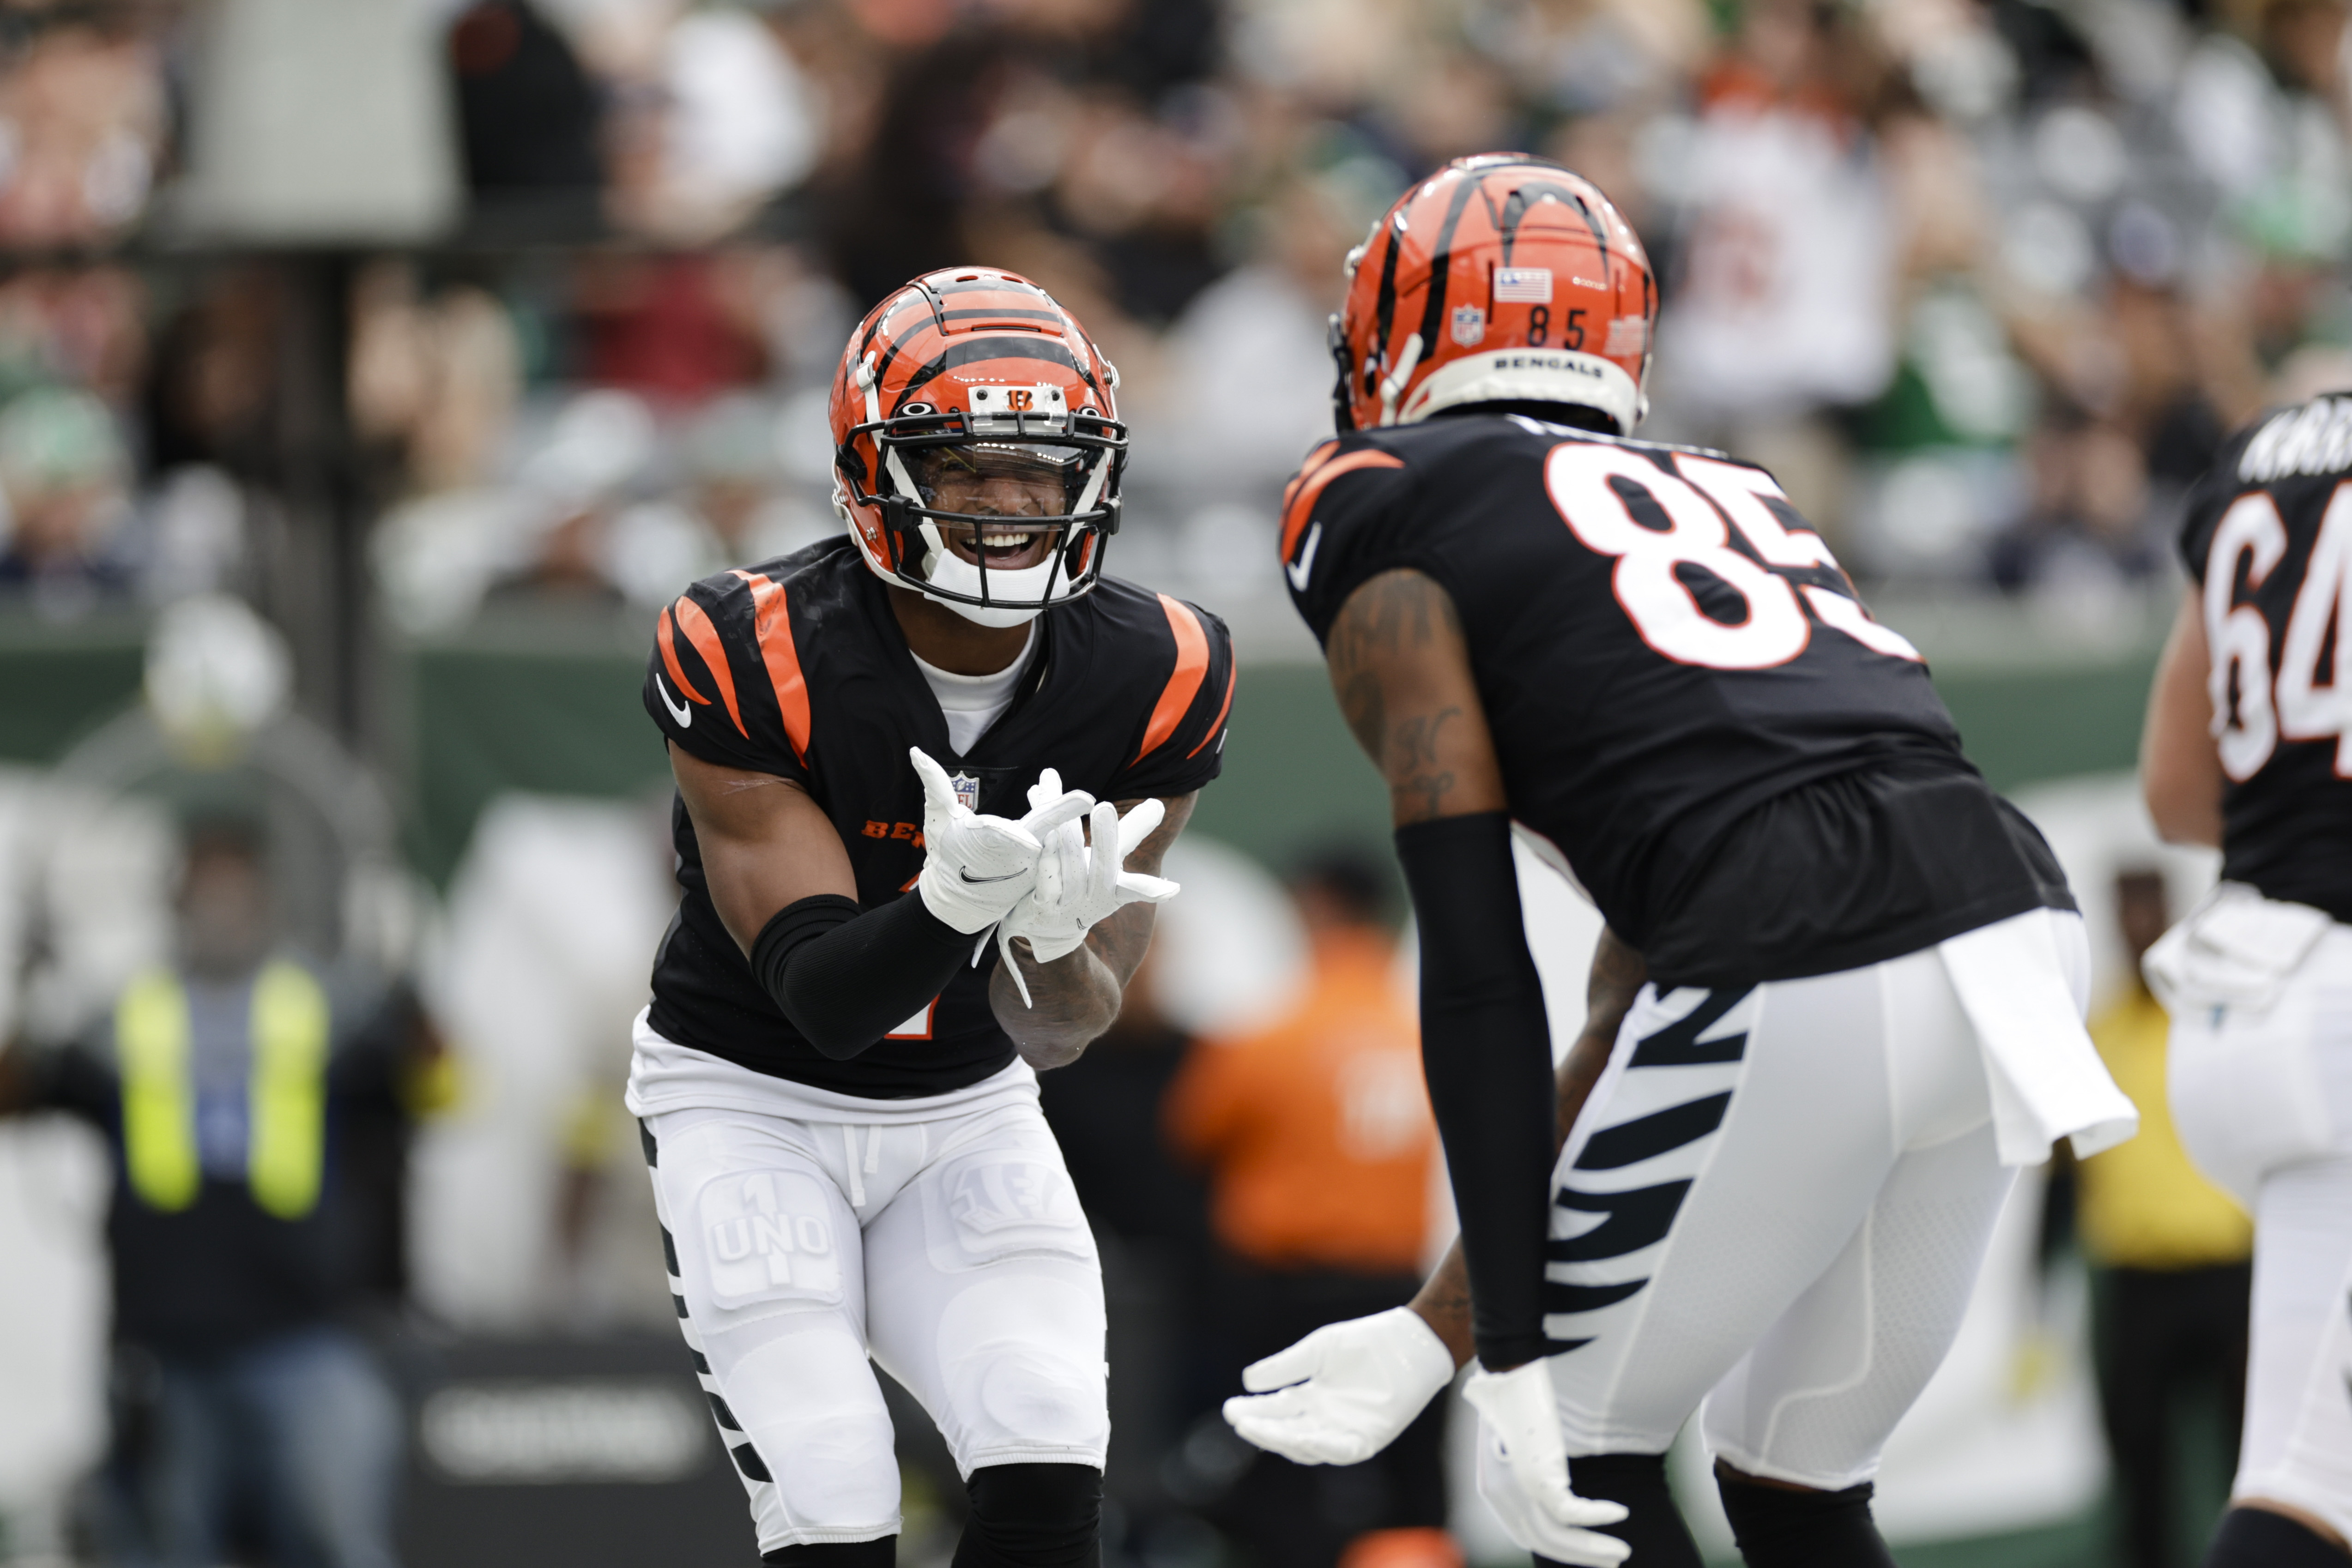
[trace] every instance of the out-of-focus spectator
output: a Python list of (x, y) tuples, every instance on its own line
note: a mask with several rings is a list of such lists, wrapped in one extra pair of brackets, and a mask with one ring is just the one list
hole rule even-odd
[(1156, 390), (1160, 448), (1139, 453), (1139, 474), (1160, 475), (1213, 499), (1250, 498), (1269, 502), (1314, 442), (1330, 434), (1331, 361), (1326, 324), (1343, 289), (1343, 259), (1379, 210), (1363, 211), (1343, 176), (1328, 179), (1300, 177), (1286, 181), (1250, 214), (1258, 256), (1213, 284), (1191, 303), (1171, 331), (1164, 370)]
[(36, 8), (19, 42), (0, 57), (0, 242), (31, 247), (76, 245), (114, 238), (131, 226), (142, 213), (163, 153), (166, 115), (161, 60), (135, 9), (60, 8)]
[(1677, 173), (1688, 215), (1679, 287), (1659, 329), (1658, 372), (1695, 429), (1747, 455), (1773, 464), (1800, 509), (1829, 525), (1837, 519), (1824, 430), (1807, 423), (1811, 409), (1864, 402), (1883, 390), (1894, 368), (1889, 302), (1891, 225), (1884, 188), (1868, 161), (1854, 158), (1878, 64), (1855, 22), (1801, 0), (1759, 0), (1740, 9), (1731, 47), (1696, 83), (1700, 110)]
[[(404, 1070), (427, 1060), (431, 1038), (415, 1011), (333, 997), (319, 971), (282, 943), (273, 916), (260, 829), (244, 817), (215, 817), (190, 824), (177, 892), (177, 938), (172, 961), (135, 977), (89, 1043), (29, 1059), (13, 1051), (5, 1082), (11, 1109), (64, 1109), (90, 1120), (113, 1141), (119, 1166), (108, 1226), (122, 1407), (103, 1534), (110, 1562), (209, 1568), (250, 1544), (278, 1562), (387, 1568), (402, 1439), (398, 1403), (351, 1317), (385, 1274), (383, 1194), (352, 1169), (351, 1149), (381, 1145), (365, 1129), (403, 1115)], [(263, 1540), (238, 1542), (234, 1521), (257, 1518)]]
[(2104, 1274), (2095, 1333), (2099, 1387), (2123, 1509), (2115, 1561), (2124, 1568), (2168, 1568), (2192, 1561), (2197, 1544), (2183, 1527), (2178, 1461), (2192, 1401), (2209, 1394), (2224, 1438), (2208, 1483), (2216, 1500), (2225, 1493), (2236, 1459), (2247, 1354), (2252, 1226), (2242, 1209), (2194, 1169), (2173, 1127), (2167, 1090), (2168, 1016), (2140, 979), (2139, 961), (2169, 923), (2164, 879), (2155, 869), (2120, 872), (2113, 886), (2117, 917), (2131, 962), (2128, 991), (2091, 1023), (2091, 1032), (2112, 1075), (2141, 1113), (2138, 1136), (2081, 1165), (2078, 1178), (2080, 1234), (2087, 1254)]
[(591, 226), (603, 178), (599, 149), (603, 107), (596, 86), (583, 68), (570, 42), (530, 0), (479, 0), (455, 17), (447, 36), (467, 183), (478, 205), (528, 215), (552, 227), (580, 229)]
[(690, 419), (677, 438), (683, 485), (676, 495), (627, 507), (614, 517), (607, 555), (614, 582), (633, 604), (652, 607), (677, 596), (691, 581), (728, 568), (770, 559), (840, 530), (832, 510), (788, 489), (782, 483), (778, 412), (765, 398), (738, 393), (715, 402)]
[(365, 269), (354, 284), (347, 389), (354, 430), (363, 439), (390, 445), (401, 470), (398, 489), (430, 495), (476, 486), (488, 480), (511, 430), (521, 389), (521, 350), (512, 318), (497, 296), (475, 283), (455, 283), (422, 298), (415, 271), (404, 264), (384, 262)]
[(573, 306), (579, 323), (584, 379), (601, 386), (622, 388), (664, 403), (689, 405), (761, 380), (767, 369), (760, 294), (723, 254), (718, 256), (605, 256), (583, 259), (575, 274)]
[(726, 7), (688, 8), (646, 54), (624, 93), (607, 158), (611, 215), (624, 227), (678, 242), (707, 241), (736, 226), (771, 197), (807, 174), (821, 150), (814, 90), (780, 35), (747, 10)]
[(7, 505), (5, 545), (0, 545), (0, 589), (26, 598), (38, 612), (58, 619), (79, 615), (106, 597), (121, 596), (132, 585), (131, 567), (116, 547), (126, 507), (127, 455), (114, 417), (101, 402), (86, 392), (47, 387), (22, 393), (0, 411), (0, 492)]
[[(1208, 1171), (1213, 1233), (1223, 1260), (1217, 1314), (1230, 1352), (1227, 1376), (1323, 1324), (1396, 1307), (1417, 1290), (1429, 1217), (1429, 1181), (1437, 1144), (1421, 1073), (1417, 1022), (1398, 983), (1388, 883), (1380, 864), (1354, 851), (1334, 851), (1304, 862), (1289, 883), (1310, 942), (1310, 982), (1295, 1009), (1255, 1034), (1196, 1045), (1168, 1095), (1165, 1124), (1176, 1147)], [(1442, 1530), (1446, 1518), (1442, 1458), (1445, 1401), (1434, 1402), (1383, 1454), (1355, 1467), (1309, 1468), (1260, 1453), (1215, 1511), (1260, 1562), (1331, 1568), (1353, 1541), (1371, 1531)]]
[(1993, 580), (2009, 591), (2031, 589), (2074, 617), (2093, 616), (2147, 582), (2168, 580), (2168, 542), (2154, 529), (2147, 462), (2137, 443), (2114, 425), (2066, 410), (2053, 410), (2037, 429), (2028, 449), (2032, 487), (2028, 513), (1991, 549)]
[(120, 411), (134, 407), (147, 361), (144, 312), (148, 294), (133, 273), (118, 266), (29, 268), (0, 281), (0, 396), (49, 383), (81, 387)]
[(621, 575), (614, 559), (615, 515), (656, 454), (656, 423), (642, 400), (617, 391), (597, 391), (566, 400), (533, 442), (512, 483), (419, 497), (394, 509), (380, 523), (373, 547), (379, 580), (396, 622), (413, 632), (438, 632), (462, 624), (492, 594), (500, 601), (611, 607), (622, 603)]
[(278, 434), (272, 417), (280, 392), (281, 363), (289, 308), (284, 276), (262, 262), (240, 262), (196, 275), (157, 327), (152, 368), (142, 399), (147, 460), (160, 469), (185, 463), (214, 463), (242, 477), (267, 477), (278, 466)]

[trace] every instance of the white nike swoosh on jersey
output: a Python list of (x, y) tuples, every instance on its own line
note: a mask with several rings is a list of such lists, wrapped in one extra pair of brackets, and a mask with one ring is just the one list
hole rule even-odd
[(1311, 526), (1304, 547), (1296, 561), (1286, 567), (1295, 591), (1305, 592), (1311, 574), (1313, 560), (1319, 543), (1321, 527), (1318, 520)]
[(656, 673), (654, 677), (656, 688), (665, 706), (680, 728), (690, 727), (692, 716), (691, 710), (683, 701), (672, 703), (667, 689), (663, 684), (660, 675)]

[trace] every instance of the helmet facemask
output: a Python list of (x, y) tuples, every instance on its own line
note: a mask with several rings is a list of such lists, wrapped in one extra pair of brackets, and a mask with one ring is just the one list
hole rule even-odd
[[(897, 417), (859, 424), (842, 447), (840, 467), (856, 503), (878, 506), (889, 537), (894, 580), (982, 625), (1021, 625), (1054, 604), (1088, 592), (1100, 576), (1106, 538), (1118, 530), (1118, 486), (1126, 454), (1125, 427), (1086, 408), (1074, 414), (1034, 412), (1062, 402), (1058, 388), (970, 388), (973, 412), (939, 411), (919, 401), (903, 405)], [(881, 461), (873, 493), (866, 493), (855, 449), (856, 435), (870, 434)]]

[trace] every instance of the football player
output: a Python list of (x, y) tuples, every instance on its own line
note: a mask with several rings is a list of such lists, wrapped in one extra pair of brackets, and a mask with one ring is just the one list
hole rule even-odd
[(2187, 1150), (2256, 1219), (2252, 1325), (2243, 1433), (2231, 1506), (2204, 1560), (2209, 1568), (2344, 1568), (2352, 1534), (2352, 397), (2330, 396), (2268, 414), (2234, 438), (2190, 497), (2180, 543), (2190, 579), (2157, 676), (2144, 734), (2143, 782), (2149, 811), (2168, 840), (2221, 849), (2221, 886), (2150, 951), (2144, 967), (2170, 1012), (2169, 1075), (2174, 1115)]
[[(1420, 932), (1424, 1066), (1462, 1222), (1461, 1254), (1418, 1305), (1328, 1329), (1255, 1369), (1228, 1412), (1243, 1433), (1297, 1459), (1341, 1462), (1381, 1446), (1451, 1378), (1450, 1333), (1479, 1363), (1464, 1391), (1482, 1417), (1481, 1491), (1539, 1561), (1695, 1568), (1699, 1558), (1667, 1494), (1664, 1450), (1701, 1399), (1724, 1504), (1751, 1568), (1889, 1564), (1868, 1507), (1881, 1447), (1953, 1337), (2014, 1166), (2042, 1162), (2057, 1136), (2100, 1148), (2135, 1124), (2081, 1027), (2088, 950), (2063, 875), (2042, 839), (1971, 768), (1915, 648), (1869, 616), (1828, 549), (1763, 471), (1717, 454), (1636, 442), (1657, 295), (1640, 242), (1599, 189), (1544, 161), (1497, 153), (1457, 161), (1401, 198), (1354, 256), (1334, 336), (1339, 437), (1312, 452), (1285, 497), (1281, 562), (1352, 730), (1385, 776)], [(1586, 890), (1608, 920), (1594, 974), (1599, 1050), (1563, 1073), (1571, 1103), (1594, 1080), (1556, 1154), (1543, 998), (1520, 922), (1513, 834)]]
[(644, 695), (671, 755), (681, 904), (656, 959), (652, 1005), (639, 1021), (627, 1103), (642, 1123), (681, 1327), (751, 1503), (765, 1562), (827, 1568), (890, 1563), (900, 1516), (893, 1434), (868, 1357), (910, 1390), (935, 1419), (970, 1489), (958, 1568), (1094, 1563), (1106, 1434), (1103, 1301), (1096, 1246), (1039, 1108), (1034, 1070), (1067, 1062), (1111, 1022), (1150, 936), (1153, 903), (1175, 890), (1152, 875), (1219, 762), (1235, 669), (1223, 623), (1197, 607), (1101, 575), (1126, 450), (1112, 369), (1076, 320), (1034, 283), (992, 268), (927, 274), (883, 300), (851, 338), (831, 395), (843, 537), (698, 582), (660, 613)]

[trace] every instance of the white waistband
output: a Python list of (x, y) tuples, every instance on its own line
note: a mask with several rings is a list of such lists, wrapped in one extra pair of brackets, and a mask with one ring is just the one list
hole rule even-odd
[(687, 1109), (729, 1109), (804, 1121), (873, 1125), (930, 1120), (948, 1114), (963, 1114), (992, 1102), (1035, 1101), (1038, 1092), (1034, 1069), (1018, 1058), (992, 1075), (947, 1093), (906, 1099), (870, 1098), (845, 1094), (764, 1074), (667, 1039), (651, 1028), (648, 1010), (639, 1013), (633, 1029), (634, 1053), (625, 1100), (631, 1114), (644, 1116)]

